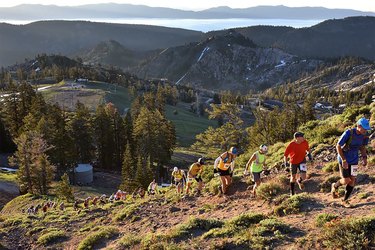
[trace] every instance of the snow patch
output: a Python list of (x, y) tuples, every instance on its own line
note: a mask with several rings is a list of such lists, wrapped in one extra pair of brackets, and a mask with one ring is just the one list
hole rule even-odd
[(206, 52), (210, 49), (209, 47), (205, 47), (202, 52), (197, 61), (198, 62), (201, 60), (205, 53)]

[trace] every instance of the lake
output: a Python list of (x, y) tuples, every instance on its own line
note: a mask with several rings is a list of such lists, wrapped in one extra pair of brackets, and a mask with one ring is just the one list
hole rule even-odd
[[(250, 19), (242, 18), (220, 19), (174, 19), (152, 18), (104, 18), (91, 18), (89, 19), (78, 19), (81, 20), (96, 22), (116, 23), (125, 24), (137, 24), (152, 25), (195, 30), (205, 32), (215, 30), (227, 29), (231, 28), (252, 26), (261, 25), (284, 26), (288, 26), (296, 28), (311, 27), (325, 20), (309, 20), (287, 19)], [(38, 20), (4, 20), (0, 19), (0, 22), (4, 22), (18, 25), (27, 24)], [(64, 19), (67, 20), (79, 20), (77, 19)]]

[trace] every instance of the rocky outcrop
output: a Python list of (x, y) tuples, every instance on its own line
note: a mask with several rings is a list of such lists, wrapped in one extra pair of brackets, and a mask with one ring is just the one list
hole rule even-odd
[(195, 43), (174, 48), (169, 48), (153, 58), (136, 70), (136, 74), (140, 77), (144, 77), (167, 78), (177, 84), (190, 84), (209, 89), (230, 89), (235, 90), (262, 89), (291, 80), (298, 79), (303, 73), (310, 72), (316, 69), (320, 61), (302, 59), (275, 48), (265, 48), (257, 47), (254, 43), (235, 31), (229, 31), (224, 35), (215, 37), (211, 37), (200, 43)]

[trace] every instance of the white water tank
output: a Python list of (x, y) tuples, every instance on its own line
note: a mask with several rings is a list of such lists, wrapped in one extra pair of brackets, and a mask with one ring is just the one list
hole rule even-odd
[(85, 185), (89, 184), (93, 182), (93, 168), (91, 164), (78, 164), (78, 165), (75, 169), (75, 180), (77, 184), (81, 185)]

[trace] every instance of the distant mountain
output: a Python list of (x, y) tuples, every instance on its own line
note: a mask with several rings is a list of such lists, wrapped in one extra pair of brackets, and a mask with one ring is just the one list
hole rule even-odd
[[(264, 47), (272, 47), (281, 49), (289, 53), (304, 57), (319, 58), (329, 58), (349, 56), (353, 56), (362, 57), (371, 60), (375, 60), (375, 17), (347, 17), (349, 18), (328, 20), (318, 24), (309, 28), (303, 28), (297, 29), (289, 27), (261, 26), (256, 26), (234, 29), (253, 41), (258, 45)], [(215, 31), (207, 34), (212, 35), (222, 34), (226, 31)]]
[(131, 50), (126, 48), (118, 42), (113, 40), (101, 42), (92, 48), (78, 53), (77, 56), (82, 58), (84, 64), (97, 64), (110, 65), (118, 67), (125, 69), (129, 67), (133, 67), (138, 65), (143, 59), (151, 55), (156, 52), (148, 51), (139, 51)]
[(242, 35), (234, 31), (227, 31), (226, 34), (211, 37), (201, 42), (167, 49), (140, 66), (133, 73), (137, 74), (140, 78), (167, 78), (177, 84), (191, 84), (208, 89), (230, 89), (235, 90), (264, 89), (279, 83), (282, 83), (288, 80), (296, 80), (304, 73), (314, 71), (318, 66), (321, 61), (302, 59), (278, 49), (257, 47), (253, 42)]
[(112, 40), (116, 41), (129, 50), (142, 51), (152, 50), (185, 44), (194, 41), (202, 39), (204, 33), (196, 31), (156, 26), (88, 22), (86, 21), (41, 21), (25, 25), (13, 25), (0, 23), (0, 66), (5, 66), (13, 64), (16, 62), (21, 62), (27, 57), (32, 58), (41, 53), (52, 54), (50, 53), (72, 56), (76, 55), (83, 51), (94, 47), (101, 42)]
[(321, 19), (342, 18), (350, 16), (363, 16), (368, 15), (375, 16), (375, 12), (365, 12), (347, 9), (330, 9), (319, 7), (300, 7), (272, 6), (261, 6), (239, 9), (234, 9), (227, 7), (221, 7), (213, 8), (201, 11), (188, 11), (169, 8), (155, 7), (151, 7), (142, 5), (122, 4), (109, 3), (105, 4), (98, 4), (84, 5), (72, 7), (64, 6), (48, 5), (26, 4), (13, 7), (4, 7), (0, 8), (0, 15), (1, 19), (24, 20), (69, 19), (106, 18), (165, 18), (188, 19), (225, 18), (261, 18), (284, 19)]

